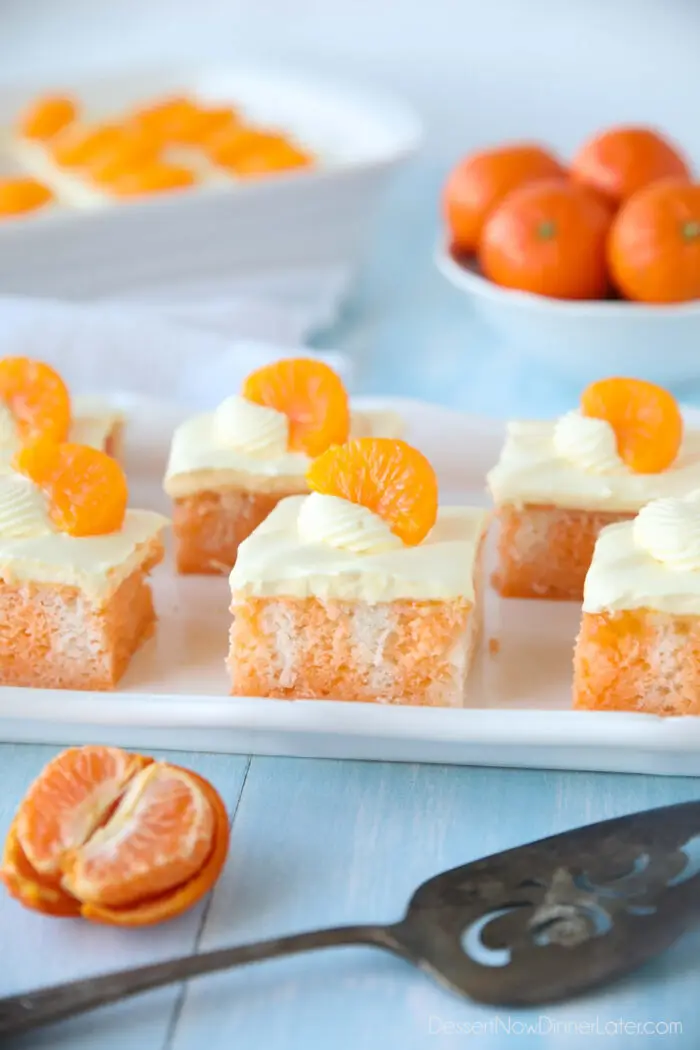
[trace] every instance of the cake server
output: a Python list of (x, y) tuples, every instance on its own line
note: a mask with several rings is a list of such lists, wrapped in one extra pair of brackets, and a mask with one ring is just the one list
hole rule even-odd
[(416, 890), (402, 919), (388, 925), (361, 925), (319, 930), (178, 958), (165, 962), (80, 980), (0, 1000), (0, 1039), (187, 978), (286, 955), (335, 946), (366, 945), (384, 949), (417, 966), (450, 990), (483, 1003), (524, 1007), (564, 999), (632, 970), (668, 947), (700, 916), (700, 802), (690, 802), (634, 814), (582, 827), (461, 866), (430, 878)]

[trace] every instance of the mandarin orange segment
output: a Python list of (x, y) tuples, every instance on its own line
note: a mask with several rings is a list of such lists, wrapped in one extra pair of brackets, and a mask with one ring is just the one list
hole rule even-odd
[(241, 178), (251, 177), (288, 171), (312, 166), (313, 160), (311, 155), (290, 143), (282, 142), (273, 146), (257, 151), (246, 153), (235, 159), (227, 166), (229, 170)]
[(17, 837), (19, 845), (34, 870), (41, 875), (59, 875), (61, 859), (66, 850), (83, 845), (101, 823), (128, 781), (144, 761), (118, 748), (102, 746), (90, 746), (67, 749), (49, 763), (30, 787), (17, 813)]
[(70, 395), (64, 382), (55, 370), (43, 363), (26, 357), (7, 357), (0, 360), (0, 399), (10, 410), (16, 421), (20, 441), (32, 441), (44, 437), (57, 441), (63, 441), (68, 434), (71, 420)]
[(172, 96), (158, 101), (137, 110), (132, 114), (129, 123), (162, 144), (177, 142), (183, 134), (187, 134), (197, 119), (199, 107), (187, 96)]
[(18, 133), (24, 137), (40, 141), (45, 141), (50, 139), (69, 125), (76, 119), (78, 108), (77, 104), (71, 97), (62, 95), (49, 95), (37, 99), (26, 111), (21, 117), (18, 126)]
[(188, 881), (202, 869), (211, 853), (215, 834), (215, 818), (209, 802), (192, 778), (185, 772), (160, 763), (152, 763), (134, 776), (107, 822), (95, 831), (88, 842), (66, 853), (62, 861), (64, 889), (83, 902), (99, 906), (122, 907), (165, 893)]
[(113, 195), (125, 198), (181, 190), (192, 186), (197, 182), (195, 173), (187, 167), (158, 160), (154, 160), (116, 177), (109, 184), (109, 190)]
[(625, 464), (636, 473), (645, 474), (659, 473), (668, 468), (677, 457), (683, 437), (683, 419), (675, 398), (666, 390), (652, 383), (636, 379), (615, 377), (593, 382), (581, 396), (581, 412), (585, 416), (606, 420), (615, 432), (619, 455)]
[(50, 148), (54, 161), (62, 167), (75, 168), (86, 167), (99, 161), (100, 157), (112, 150), (123, 140), (125, 133), (123, 128), (116, 124), (103, 124), (92, 127), (79, 127), (69, 128), (51, 143)]
[[(204, 866), (188, 881), (162, 895), (145, 899), (127, 907), (115, 908), (90, 902), (82, 904), (81, 913), (84, 918), (92, 922), (125, 927), (137, 927), (151, 925), (172, 919), (186, 911), (202, 898), (216, 883), (225, 865), (229, 847), (230, 833), (227, 810), (219, 794), (209, 782), (190, 771), (186, 771), (189, 779), (197, 785), (201, 793), (208, 801), (214, 816), (215, 832), (212, 850)], [(180, 767), (168, 767), (175, 770)]]
[(307, 481), (312, 491), (340, 497), (368, 508), (384, 520), (394, 534), (406, 544), (412, 546), (419, 544), (429, 533), (436, 521), (438, 505), (438, 487), (436, 475), (428, 460), (417, 450), (403, 441), (389, 438), (359, 438), (329, 449), (312, 463), (307, 473)]
[(335, 371), (323, 362), (305, 358), (296, 358), (277, 361), (250, 374), (245, 381), (241, 392), (243, 397), (250, 401), (276, 410), (286, 415), (289, 421), (289, 450), (301, 451), (312, 457), (321, 454), (332, 444), (340, 444), (347, 440), (350, 424), (349, 399), (342, 381)]
[(108, 185), (116, 180), (158, 160), (158, 145), (139, 133), (125, 131), (119, 139), (99, 153), (89, 165), (90, 178), (99, 184)]
[(16, 456), (14, 463), (15, 469), (31, 479), (44, 493), (47, 499), (49, 516), (58, 530), (74, 537), (98, 536), (118, 531), (123, 525), (128, 499), (128, 488), (126, 478), (120, 465), (103, 451), (72, 443), (57, 443), (47, 440), (40, 440), (22, 448)]
[(239, 115), (232, 107), (204, 107), (195, 109), (189, 121), (184, 123), (174, 137), (174, 145), (180, 145), (202, 146), (213, 136), (220, 134), (225, 130), (235, 128), (239, 122)]
[(21, 177), (23, 178), (12, 178), (0, 179), (0, 217), (24, 214), (38, 209), (50, 203), (54, 198), (51, 189), (35, 179)]
[(20, 844), (17, 833), (17, 817), (11, 825), (6, 841), (0, 866), (0, 881), (4, 883), (10, 895), (29, 909), (57, 917), (73, 917), (80, 914), (80, 903), (64, 891), (54, 879), (39, 875), (29, 862)]

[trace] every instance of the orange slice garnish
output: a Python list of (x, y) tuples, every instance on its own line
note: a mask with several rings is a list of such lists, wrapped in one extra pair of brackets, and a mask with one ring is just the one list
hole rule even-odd
[(636, 473), (645, 474), (659, 473), (668, 468), (677, 457), (683, 437), (683, 418), (674, 396), (661, 387), (646, 381), (629, 378), (608, 378), (592, 383), (581, 396), (581, 412), (585, 416), (606, 420), (615, 432), (618, 452), (624, 463)]
[(231, 172), (242, 176), (261, 174), (306, 166), (313, 164), (313, 158), (288, 140), (285, 134), (239, 125), (227, 129), (211, 138), (204, 147), (213, 162)]
[(24, 357), (7, 357), (0, 360), (0, 398), (12, 413), (16, 421), (20, 439), (24, 442), (34, 441), (44, 436), (58, 442), (64, 440), (68, 434), (71, 418), (70, 395), (64, 382), (55, 370), (43, 363)]
[(29, 478), (42, 490), (47, 500), (49, 517), (58, 530), (74, 537), (98, 536), (118, 531), (123, 525), (128, 499), (128, 488), (125, 475), (120, 465), (105, 452), (86, 446), (70, 443), (56, 443), (46, 438), (25, 446), (16, 454), (14, 468)]
[(125, 130), (119, 124), (101, 124), (90, 127), (77, 126), (69, 128), (54, 140), (49, 147), (54, 161), (62, 167), (73, 168), (89, 167), (116, 147), (124, 139)]
[(315, 460), (308, 469), (307, 480), (311, 490), (322, 494), (337, 496), (365, 507), (376, 513), (405, 544), (415, 546), (425, 538), (436, 522), (438, 505), (438, 486), (435, 472), (424, 455), (404, 441), (388, 438), (359, 438), (329, 449)]
[(197, 182), (195, 173), (185, 166), (172, 164), (162, 161), (156, 160), (116, 176), (108, 185), (108, 189), (113, 195), (126, 198), (181, 190), (192, 186)]
[(347, 440), (350, 424), (349, 399), (342, 381), (335, 371), (323, 362), (305, 358), (279, 360), (250, 374), (244, 382), (241, 393), (247, 400), (276, 410), (286, 415), (289, 421), (289, 450), (305, 452), (308, 456), (317, 456), (333, 444), (339, 444)]
[(92, 921), (124, 926), (143, 926), (175, 917), (196, 903), (214, 885), (224, 866), (229, 844), (228, 816), (223, 801), (210, 783), (190, 771), (107, 746), (68, 749), (52, 761), (32, 785), (19, 809), (6, 840), (0, 876), (11, 894), (27, 907), (53, 916), (81, 916)]
[(162, 144), (176, 142), (191, 126), (196, 119), (198, 108), (192, 100), (184, 96), (173, 96), (158, 101), (138, 109), (131, 114), (130, 123), (150, 137)]
[(252, 177), (310, 167), (314, 164), (313, 156), (288, 142), (281, 142), (271, 147), (246, 153), (230, 162), (227, 168), (241, 178)]
[(70, 96), (56, 95), (48, 95), (36, 100), (21, 117), (18, 126), (18, 133), (24, 137), (40, 141), (47, 141), (60, 132), (76, 119), (78, 110), (76, 102)]
[(24, 214), (38, 209), (49, 203), (54, 199), (52, 191), (42, 183), (32, 178), (9, 178), (0, 180), (0, 217)]

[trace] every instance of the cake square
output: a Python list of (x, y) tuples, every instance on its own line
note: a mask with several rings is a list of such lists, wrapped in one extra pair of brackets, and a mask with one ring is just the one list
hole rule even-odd
[(615, 435), (606, 420), (585, 417), (575, 410), (554, 421), (516, 421), (508, 424), (506, 438), (498, 463), (489, 473), (486, 481), (496, 507), (498, 566), (492, 583), (503, 597), (582, 600), (584, 583), (598, 535), (608, 525), (629, 520), (648, 502), (661, 497), (680, 496), (700, 486), (700, 432), (687, 430), (675, 459), (667, 469), (654, 473), (638, 473), (629, 468), (615, 452)]
[(480, 553), (489, 515), (483, 508), (440, 507), (434, 527), (420, 544), (361, 554), (312, 539), (299, 528), (308, 502), (316, 495), (285, 498), (242, 544), (230, 579), (233, 617), (228, 662), (233, 695), (285, 698), (313, 698), (429, 706), (460, 706), (464, 703), (466, 683), (480, 632), (482, 613)]
[[(217, 410), (192, 417), (178, 427), (173, 437), (163, 488), (173, 501), (173, 525), (177, 571), (183, 574), (228, 574), (235, 563), (239, 546), (265, 519), (281, 499), (309, 492), (305, 475), (311, 460), (305, 453), (274, 449), (267, 456), (245, 447), (245, 431), (242, 441), (236, 446), (222, 421), (236, 399), (227, 399)], [(400, 437), (404, 423), (394, 411), (350, 411), (350, 436), (355, 437), (375, 436)]]
[(700, 492), (681, 499), (660, 499), (646, 506), (634, 520), (611, 525), (600, 532), (585, 584), (581, 625), (575, 648), (573, 698), (575, 708), (606, 711), (631, 711), (665, 715), (700, 715)]
[(0, 685), (82, 690), (107, 690), (114, 687), (126, 669), (133, 654), (152, 633), (156, 619), (147, 575), (164, 557), (162, 534), (167, 519), (149, 511), (129, 510), (119, 533), (77, 538), (59, 532), (19, 538), (0, 538)]

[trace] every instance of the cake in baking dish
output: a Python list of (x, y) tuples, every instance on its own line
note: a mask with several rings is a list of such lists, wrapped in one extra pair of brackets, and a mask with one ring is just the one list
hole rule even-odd
[(435, 473), (422, 455), (400, 440), (366, 438), (330, 449), (309, 467), (310, 495), (286, 497), (242, 545), (230, 579), (233, 617), (228, 664), (233, 695), (287, 698), (318, 698), (429, 706), (459, 706), (464, 703), (466, 683), (481, 628), (480, 552), (489, 514), (482, 509), (438, 506)]
[(595, 382), (584, 391), (579, 408), (552, 422), (510, 422), (500, 459), (487, 478), (496, 509), (498, 525), (498, 567), (493, 582), (503, 597), (580, 600), (597, 536), (605, 526), (632, 518), (643, 505), (658, 497), (682, 495), (700, 486), (700, 432), (684, 431), (680, 410), (671, 394), (656, 385), (633, 379), (615, 378)]
[(152, 512), (126, 509), (128, 492), (125, 477), (118, 463), (102, 451), (69, 443), (57, 444), (46, 438), (24, 448), (16, 458), (17, 470), (0, 472), (0, 684), (68, 689), (111, 689), (118, 681), (136, 650), (154, 628), (155, 616), (147, 575), (163, 556), (163, 531), (167, 520)]
[(581, 709), (638, 711), (662, 715), (700, 715), (700, 490), (681, 498), (665, 498), (649, 502), (633, 520), (609, 526), (600, 533), (585, 584), (582, 620), (574, 658), (574, 705)]
[(343, 442), (350, 436), (401, 436), (402, 421), (394, 412), (352, 411), (341, 378), (324, 362), (302, 358), (282, 360), (256, 371), (244, 382), (241, 394), (226, 398), (216, 410), (187, 419), (174, 433), (164, 484), (165, 492), (172, 498), (177, 570), (181, 573), (227, 574), (234, 565), (239, 545), (285, 496), (307, 493), (306, 471), (312, 458), (330, 445)]

